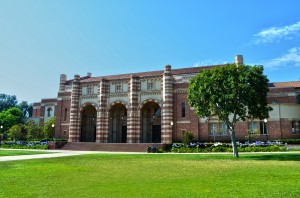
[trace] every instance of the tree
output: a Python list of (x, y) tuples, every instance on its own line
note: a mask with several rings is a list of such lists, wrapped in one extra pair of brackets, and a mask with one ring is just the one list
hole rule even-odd
[(8, 136), (15, 141), (15, 140), (19, 140), (23, 138), (22, 130), (22, 126), (19, 124), (15, 125), (13, 125), (8, 131)]
[(31, 120), (26, 123), (25, 128), (27, 132), (27, 137), (25, 137), (29, 140), (35, 140), (44, 138), (43, 129), (42, 125), (38, 124), (37, 124), (32, 120)]
[(16, 107), (12, 107), (14, 108), (10, 108), (1, 112), (0, 113), (0, 125), (4, 126), (3, 127), (3, 131), (7, 131), (8, 129), (14, 125), (16, 125), (22, 123), (22, 115), (23, 115), (20, 109)]
[(13, 107), (16, 107), (18, 102), (16, 96), (14, 95), (10, 96), (12, 95), (2, 94), (4, 93), (0, 94), (0, 112), (4, 110), (6, 110)]
[(54, 117), (50, 118), (44, 125), (43, 133), (44, 133), (45, 138), (49, 139), (50, 138), (54, 138), (55, 132), (55, 128), (52, 126), (55, 126), (56, 118)]
[(234, 157), (239, 157), (238, 153), (235, 134), (235, 126), (238, 121), (244, 121), (247, 119), (252, 119), (256, 118), (263, 119), (269, 117), (269, 112), (273, 109), (267, 105), (268, 82), (270, 82), (265, 75), (263, 75), (263, 66), (253, 66), (253, 67), (246, 65), (227, 64), (226, 66), (218, 67), (208, 70), (201, 70), (197, 76), (193, 77), (189, 83), (188, 92), (188, 96), (187, 96), (190, 106), (194, 107), (197, 116), (202, 117), (218, 116), (221, 121), (225, 123), (230, 133)]
[(22, 111), (23, 115), (23, 117), (31, 117), (32, 115), (33, 108), (32, 104), (28, 104), (28, 103), (27, 101), (23, 101), (16, 106)]

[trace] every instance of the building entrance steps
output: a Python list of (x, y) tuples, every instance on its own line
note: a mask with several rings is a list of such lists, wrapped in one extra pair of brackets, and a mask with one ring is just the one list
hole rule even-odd
[(167, 144), (157, 143), (105, 143), (85, 142), (69, 142), (60, 149), (65, 150), (85, 151), (102, 151), (121, 152), (147, 152), (147, 147), (155, 147), (158, 149), (165, 149), (166, 145)]

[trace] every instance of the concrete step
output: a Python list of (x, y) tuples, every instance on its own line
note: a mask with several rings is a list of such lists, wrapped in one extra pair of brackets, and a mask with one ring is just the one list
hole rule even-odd
[(105, 143), (85, 142), (69, 142), (59, 149), (64, 150), (70, 150), (89, 151), (103, 151), (122, 152), (147, 152), (147, 147), (152, 146), (150, 147), (155, 147), (158, 149), (165, 149), (166, 144), (148, 143)]

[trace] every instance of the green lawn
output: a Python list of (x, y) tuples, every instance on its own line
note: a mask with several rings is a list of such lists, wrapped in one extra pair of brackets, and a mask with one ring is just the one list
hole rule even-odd
[(237, 197), (300, 197), (300, 152), (295, 153), (271, 154), (241, 154), (240, 159), (233, 159), (231, 154), (145, 154), (137, 155), (131, 154), (127, 155), (113, 154), (97, 154), (48, 159), (40, 159), (0, 163), (0, 197), (123, 197)]
[(42, 151), (38, 151), (22, 150), (4, 150), (0, 149), (0, 157), (3, 156), (9, 156), (24, 155), (28, 155), (41, 154), (50, 153), (48, 152)]

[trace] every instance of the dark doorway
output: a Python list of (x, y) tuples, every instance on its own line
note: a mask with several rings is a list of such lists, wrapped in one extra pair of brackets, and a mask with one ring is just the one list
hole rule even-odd
[(122, 141), (121, 139), (122, 143), (126, 143), (127, 141), (127, 126), (122, 126), (122, 139), (121, 137)]
[(152, 132), (153, 130), (152, 141), (154, 143), (160, 143), (161, 141), (161, 125), (153, 125)]
[(155, 102), (150, 102), (146, 103), (141, 110), (141, 142), (144, 143), (160, 143), (161, 141), (161, 110), (159, 105)]
[(85, 107), (83, 111), (82, 112), (81, 131), (81, 136), (80, 141), (83, 142), (95, 142), (96, 138), (96, 110), (94, 106), (90, 105), (86, 107)]
[(126, 143), (127, 141), (127, 110), (125, 106), (121, 103), (116, 103), (118, 104), (113, 105), (110, 110), (109, 113), (109, 132), (110, 130), (109, 137), (109, 142), (112, 143)]

